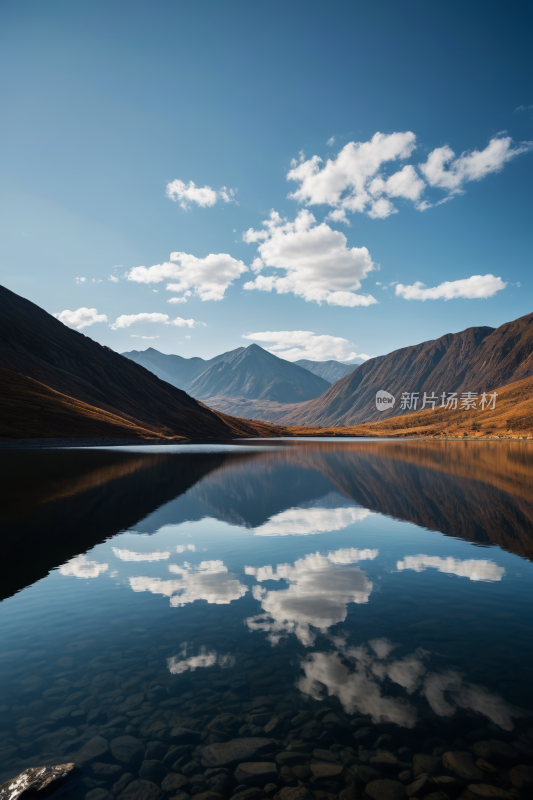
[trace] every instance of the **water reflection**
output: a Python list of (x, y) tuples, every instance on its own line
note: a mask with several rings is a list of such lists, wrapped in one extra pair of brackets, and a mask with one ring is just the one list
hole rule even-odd
[(216, 650), (207, 651), (207, 647), (203, 644), (200, 648), (200, 653), (195, 656), (189, 656), (187, 659), (188, 644), (186, 642), (182, 644), (182, 650), (179, 656), (175, 656), (167, 659), (167, 665), (170, 673), (178, 675), (188, 671), (194, 672), (197, 668), (219, 666), (222, 668), (229, 668), (234, 666), (236, 661), (235, 655), (227, 654), (218, 654)]
[[(369, 714), (374, 723), (391, 722), (411, 729), (419, 719), (420, 699), (424, 698), (433, 712), (442, 717), (452, 717), (458, 709), (468, 709), (478, 712), (505, 730), (513, 730), (513, 718), (526, 716), (524, 711), (505, 702), (501, 697), (465, 680), (458, 671), (450, 669), (440, 672), (431, 671), (428, 663), (431, 653), (421, 648), (399, 659), (387, 658), (392, 649), (387, 639), (370, 642), (372, 653), (365, 645), (350, 647), (331, 653), (311, 653), (300, 663), (305, 675), (299, 682), (298, 687), (304, 694), (317, 700), (330, 696), (338, 697), (346, 713)], [(412, 699), (416, 692), (418, 696), (416, 705)]]
[(270, 591), (261, 586), (253, 586), (253, 597), (260, 601), (264, 614), (249, 617), (246, 622), (250, 630), (268, 632), (268, 640), (273, 644), (277, 644), (281, 638), (293, 632), (304, 646), (313, 646), (316, 636), (311, 627), (319, 629), (323, 633), (332, 626), (346, 619), (348, 603), (367, 603), (374, 584), (358, 566), (350, 566), (361, 560), (376, 559), (379, 550), (358, 550), (354, 548), (345, 548), (323, 555), (316, 553), (297, 560), (293, 565), (281, 564), (274, 569), (270, 566), (257, 568), (245, 566), (245, 574), (254, 576), (258, 582), (283, 580), (289, 584), (289, 588)]
[(187, 562), (180, 566), (173, 564), (168, 566), (169, 571), (180, 576), (178, 579), (168, 580), (143, 576), (129, 578), (129, 583), (134, 592), (148, 591), (154, 594), (161, 594), (170, 598), (170, 605), (174, 607), (180, 607), (198, 600), (205, 600), (210, 604), (227, 604), (242, 597), (248, 591), (248, 587), (239, 581), (219, 559), (210, 561), (202, 561), (196, 568)]
[(76, 557), (59, 567), (59, 573), (65, 576), (69, 576), (82, 579), (91, 578), (95, 578), (108, 571), (108, 564), (90, 560), (85, 555), (81, 555)]
[(397, 570), (413, 570), (420, 573), (428, 568), (434, 568), (445, 574), (453, 574), (460, 577), (466, 577), (473, 581), (501, 581), (505, 573), (505, 569), (488, 560), (475, 559), (462, 560), (451, 557), (444, 558), (435, 556), (421, 555), (407, 556), (402, 560), (397, 562)]
[(270, 536), (305, 535), (341, 530), (356, 522), (364, 520), (372, 513), (368, 510), (353, 506), (351, 507), (330, 508), (324, 507), (302, 508), (292, 508), (278, 514), (255, 529), (255, 535)]

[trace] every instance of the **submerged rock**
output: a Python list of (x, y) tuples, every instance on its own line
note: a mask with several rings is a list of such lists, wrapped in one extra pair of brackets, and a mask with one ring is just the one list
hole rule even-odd
[(495, 799), (512, 800), (513, 796), (505, 789), (493, 785), (485, 784), (470, 784), (467, 789), (477, 797), (482, 798), (487, 798), (487, 800)]
[(239, 784), (252, 785), (263, 785), (275, 781), (278, 777), (278, 771), (275, 763), (271, 762), (246, 762), (239, 764), (234, 774), (235, 779)]
[(388, 779), (381, 779), (369, 782), (365, 788), (366, 793), (374, 800), (402, 800), (406, 795), (406, 789), (400, 782)]
[(466, 752), (447, 752), (443, 754), (442, 759), (444, 767), (462, 778), (469, 780), (479, 780), (484, 777), (484, 773), (473, 761), (472, 754)]
[(162, 792), (157, 785), (149, 781), (143, 780), (135, 780), (130, 783), (119, 796), (119, 800), (161, 800), (162, 796)]
[(75, 762), (54, 766), (43, 766), (31, 768), (4, 783), (0, 787), (0, 800), (37, 800), (44, 797), (48, 800), (55, 800), (55, 798), (70, 792), (77, 786), (82, 776), (81, 766)]
[(111, 752), (116, 761), (128, 767), (134, 768), (138, 766), (142, 760), (145, 750), (144, 744), (134, 737), (130, 735), (125, 735), (113, 739), (110, 746)]
[(254, 757), (271, 752), (275, 746), (273, 739), (254, 737), (252, 738), (233, 739), (225, 743), (217, 743), (200, 748), (200, 752), (203, 766), (210, 767), (223, 766), (245, 761)]
[(512, 768), (509, 772), (509, 776), (514, 787), (519, 788), (533, 788), (533, 766), (523, 765), (519, 765)]
[(109, 745), (107, 740), (100, 736), (93, 736), (78, 752), (75, 757), (77, 762), (83, 765), (86, 765), (97, 760), (109, 752)]
[(474, 753), (484, 759), (498, 763), (506, 763), (517, 758), (519, 754), (515, 748), (508, 744), (502, 741), (493, 739), (486, 741), (478, 741), (473, 745)]

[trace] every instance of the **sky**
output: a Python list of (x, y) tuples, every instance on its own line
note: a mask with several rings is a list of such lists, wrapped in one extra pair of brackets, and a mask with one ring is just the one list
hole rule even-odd
[(531, 312), (531, 241), (533, 157), (532, 5), (526, 2), (349, 2), (212, 0), (129, 2), (5, 0), (0, 9), (0, 75), (2, 95), (0, 217), (0, 283), (117, 352), (155, 348), (163, 352), (207, 358), (254, 342), (289, 360), (372, 357), (473, 326), (496, 326)]

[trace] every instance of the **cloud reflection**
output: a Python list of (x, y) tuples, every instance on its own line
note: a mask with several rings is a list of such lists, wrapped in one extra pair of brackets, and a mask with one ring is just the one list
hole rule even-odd
[(505, 569), (499, 566), (492, 561), (471, 559), (467, 560), (462, 560), (451, 557), (441, 557), (422, 555), (406, 556), (403, 561), (397, 561), (397, 570), (403, 570), (408, 569), (420, 572), (428, 568), (434, 568), (443, 573), (456, 575), (460, 577), (467, 577), (473, 581), (500, 581), (505, 573)]
[(182, 565), (169, 565), (169, 571), (179, 575), (178, 579), (165, 580), (144, 576), (130, 577), (129, 582), (132, 589), (137, 592), (149, 591), (155, 594), (160, 594), (170, 597), (170, 606), (177, 607), (184, 606), (197, 600), (205, 600), (211, 604), (227, 604), (243, 596), (248, 591), (248, 587), (240, 582), (224, 565), (222, 561), (204, 561), (195, 567), (186, 562)]
[(348, 602), (366, 603), (372, 590), (372, 584), (362, 570), (353, 564), (358, 561), (377, 558), (378, 550), (359, 550), (355, 548), (344, 548), (330, 553), (326, 556), (316, 553), (297, 560), (294, 564), (279, 564), (274, 570), (272, 566), (258, 567), (245, 567), (245, 574), (254, 576), (259, 583), (268, 580), (285, 580), (290, 588), (283, 590), (276, 589), (271, 591), (257, 585), (252, 590), (255, 598), (261, 602), (263, 614), (248, 618), (246, 622), (250, 630), (259, 630), (267, 632), (269, 641), (276, 645), (281, 638), (293, 632), (305, 646), (313, 646), (316, 636), (310, 627), (314, 627), (324, 632), (330, 627), (346, 619)]
[(196, 656), (185, 657), (187, 653), (187, 644), (186, 642), (182, 644), (181, 659), (178, 655), (167, 659), (167, 667), (172, 674), (181, 674), (189, 670), (194, 672), (196, 668), (215, 666), (217, 664), (223, 668), (228, 668), (234, 666), (236, 661), (236, 657), (229, 654), (217, 654), (217, 650), (212, 650), (208, 652), (205, 645), (200, 647), (200, 654)]
[(369, 510), (357, 507), (325, 508), (321, 507), (303, 508), (290, 508), (278, 514), (255, 529), (255, 535), (268, 536), (307, 535), (344, 529), (351, 524), (362, 520), (373, 513)]
[(125, 549), (121, 549), (116, 547), (112, 547), (112, 551), (116, 557), (123, 561), (130, 562), (150, 561), (149, 562), (169, 559), (170, 555), (170, 551), (158, 551), (150, 553), (139, 553)]
[(70, 576), (83, 579), (90, 578), (95, 578), (108, 570), (108, 564), (101, 563), (96, 561), (89, 561), (85, 555), (79, 555), (58, 568), (59, 573), (65, 576)]
[[(389, 659), (388, 655), (395, 646), (386, 639), (370, 641), (373, 653), (364, 646), (346, 648), (332, 653), (311, 653), (300, 664), (306, 675), (300, 679), (298, 687), (303, 693), (316, 699), (323, 699), (325, 695), (338, 697), (346, 712), (350, 714), (358, 713), (371, 715), (374, 723), (391, 722), (410, 728), (416, 724), (417, 710), (408, 698), (416, 692), (426, 699), (433, 712), (440, 716), (452, 717), (459, 708), (472, 710), (482, 714), (505, 730), (513, 730), (513, 717), (525, 716), (525, 712), (505, 702), (501, 697), (465, 680), (457, 671), (451, 669), (443, 672), (430, 672), (426, 662), (431, 654), (421, 648), (401, 659)], [(392, 692), (386, 692), (388, 680), (397, 686)], [(398, 695), (398, 688), (405, 689), (406, 696)]]

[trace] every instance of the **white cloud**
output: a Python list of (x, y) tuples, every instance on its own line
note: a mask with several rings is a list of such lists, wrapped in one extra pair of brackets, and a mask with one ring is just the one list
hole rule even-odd
[(177, 545), (176, 548), (176, 552), (180, 554), (184, 552), (189, 551), (195, 552), (197, 547), (193, 544), (188, 544), (186, 545)]
[(158, 551), (150, 553), (139, 553), (125, 549), (121, 549), (116, 547), (112, 547), (112, 551), (116, 557), (123, 561), (130, 562), (137, 562), (146, 561), (150, 562), (163, 560), (167, 560), (170, 556), (170, 551)]
[(256, 231), (251, 228), (242, 235), (245, 242), (258, 244), (259, 260), (255, 259), (253, 268), (257, 273), (266, 266), (285, 271), (285, 275), (260, 275), (254, 280), (244, 284), (244, 289), (250, 290), (255, 289), (285, 293), (291, 292), (307, 301), (350, 307), (371, 305), (377, 302), (371, 295), (360, 295), (353, 293), (361, 287), (361, 281), (375, 268), (367, 247), (348, 248), (345, 234), (332, 229), (325, 223), (317, 224), (314, 216), (309, 211), (301, 210), (293, 223), (288, 221), (272, 210), (268, 220), (263, 222), (263, 229)]
[(59, 573), (64, 576), (70, 576), (82, 579), (91, 578), (95, 578), (108, 570), (108, 564), (88, 560), (86, 555), (80, 555), (70, 560), (63, 565), (59, 567)]
[(172, 674), (181, 674), (189, 670), (194, 672), (196, 668), (209, 667), (217, 664), (223, 668), (228, 668), (234, 666), (236, 658), (230, 654), (217, 654), (217, 650), (212, 650), (208, 652), (205, 646), (200, 646), (200, 654), (196, 656), (185, 657), (187, 652), (187, 643), (183, 643), (182, 647), (181, 658), (177, 656), (171, 657), (167, 659), (167, 667)]
[(521, 105), (515, 109), (515, 112), (518, 111), (528, 110), (533, 109), (533, 105), (525, 106), (527, 105)]
[(130, 336), (133, 338), (140, 338), (146, 340), (150, 340), (160, 338), (160, 336), (159, 335), (155, 336), (148, 336), (132, 334)]
[(189, 208), (192, 203), (204, 208), (213, 206), (219, 199), (227, 203), (235, 202), (235, 191), (224, 186), (218, 191), (213, 190), (210, 186), (198, 187), (192, 180), (187, 185), (182, 180), (177, 179), (168, 183), (166, 189), (166, 195), (185, 209)]
[(358, 354), (352, 349), (354, 345), (346, 339), (329, 335), (319, 335), (309, 331), (265, 331), (246, 334), (243, 338), (255, 341), (272, 343), (271, 347), (264, 348), (276, 355), (290, 361), (305, 359), (319, 361), (334, 359), (335, 360), (349, 361), (357, 357), (368, 359), (367, 354)]
[[(204, 258), (198, 258), (189, 254), (174, 251), (170, 256), (170, 261), (147, 268), (143, 266), (135, 267), (127, 274), (128, 280), (146, 284), (159, 283), (163, 281), (172, 281), (166, 285), (167, 290), (181, 294), (181, 301), (193, 293), (197, 295), (203, 300), (221, 300), (227, 288), (248, 269), (244, 263), (224, 253), (210, 254)], [(177, 298), (174, 302), (180, 302)]]
[(52, 315), (69, 327), (79, 330), (99, 322), (108, 322), (106, 314), (99, 314), (96, 308), (87, 308), (83, 307), (74, 311), (66, 310)]
[(129, 578), (131, 588), (135, 591), (149, 591), (155, 594), (161, 594), (169, 597), (171, 606), (180, 607), (199, 599), (203, 599), (211, 604), (226, 604), (243, 596), (248, 590), (247, 586), (239, 582), (233, 574), (228, 572), (222, 561), (203, 561), (196, 568), (185, 562), (183, 566), (175, 565), (169, 565), (169, 571), (180, 576), (176, 579), (164, 581), (158, 578), (152, 578), (144, 576)]
[(496, 277), (491, 274), (483, 275), (474, 275), (469, 278), (452, 281), (445, 281), (436, 287), (426, 288), (422, 282), (418, 281), (411, 285), (396, 284), (395, 294), (409, 300), (416, 300), (441, 299), (448, 300), (456, 298), (473, 299), (488, 298), (493, 296), (508, 285), (500, 277)]
[(280, 513), (255, 529), (255, 535), (266, 536), (309, 535), (328, 531), (341, 530), (354, 523), (362, 520), (372, 514), (369, 510), (355, 507), (327, 508), (312, 507), (314, 508), (292, 508)]
[(76, 277), (76, 282), (77, 284), (81, 283), (85, 283), (86, 282), (86, 278), (84, 277)]
[(333, 625), (345, 621), (348, 603), (366, 603), (372, 590), (372, 584), (358, 566), (352, 566), (357, 561), (377, 558), (378, 550), (359, 550), (355, 548), (346, 548), (323, 555), (319, 553), (311, 554), (295, 561), (294, 565), (280, 564), (274, 569), (270, 566), (255, 568), (245, 566), (245, 574), (254, 576), (259, 583), (268, 580), (283, 580), (290, 585), (288, 589), (268, 591), (262, 587), (256, 585), (253, 590), (254, 597), (261, 602), (263, 614), (248, 618), (246, 622), (250, 630), (260, 630), (268, 633), (268, 640), (274, 645), (291, 632), (306, 646), (313, 646), (315, 635), (311, 628), (317, 628), (323, 632)]
[(416, 146), (416, 135), (411, 132), (388, 134), (376, 133), (369, 142), (349, 142), (339, 153), (335, 159), (327, 159), (326, 164), (316, 155), (306, 161), (301, 158), (287, 174), (287, 179), (299, 182), (299, 188), (288, 196), (308, 205), (326, 204), (336, 210), (329, 216), (335, 221), (346, 221), (346, 212), (366, 212), (372, 217), (383, 218), (397, 211), (386, 196), (417, 200), (423, 191), (424, 183), (417, 175), (413, 167), (409, 166), (388, 177), (380, 175), (380, 169), (387, 163), (409, 157)]
[(205, 323), (195, 321), (194, 319), (184, 319), (180, 317), (171, 320), (167, 314), (157, 313), (145, 313), (129, 315), (120, 315), (110, 327), (115, 330), (129, 327), (134, 324), (143, 323), (161, 323), (181, 327), (193, 328), (197, 325), (205, 326)]
[(499, 566), (492, 561), (471, 559), (462, 560), (451, 557), (442, 557), (422, 555), (406, 556), (403, 561), (398, 561), (397, 570), (402, 570), (408, 569), (420, 572), (428, 568), (434, 568), (443, 573), (466, 577), (473, 581), (500, 581), (505, 573), (505, 569)]
[(327, 143), (326, 144), (331, 147), (332, 146), (334, 145), (336, 140), (335, 137), (336, 136), (331, 136), (327, 141)]
[(115, 282), (113, 283), (117, 283), (119, 282), (119, 278), (117, 277), (118, 276), (110, 275), (108, 279), (108, 281)]
[(465, 151), (457, 159), (453, 150), (448, 146), (437, 148), (430, 153), (426, 162), (420, 167), (430, 186), (437, 187), (448, 190), (452, 195), (462, 192), (464, 183), (471, 181), (478, 181), (491, 173), (500, 171), (506, 163), (518, 155), (531, 150), (533, 146), (533, 142), (524, 142), (513, 149), (511, 137), (498, 136), (493, 138), (484, 150)]

